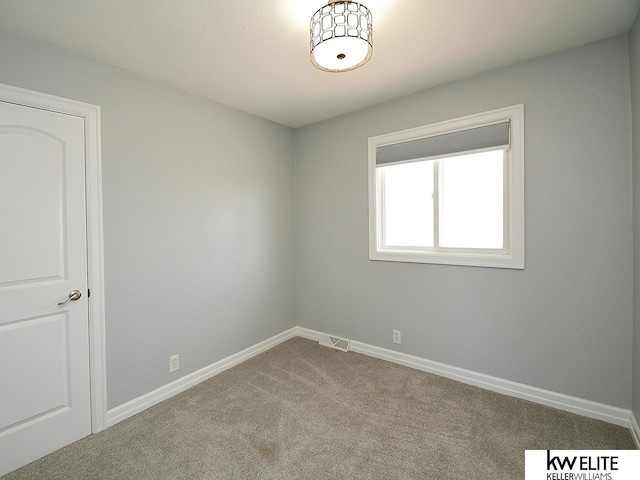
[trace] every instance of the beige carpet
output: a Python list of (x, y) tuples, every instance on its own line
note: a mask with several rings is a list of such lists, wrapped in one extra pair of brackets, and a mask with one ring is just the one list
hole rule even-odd
[(635, 446), (627, 429), (495, 393), (350, 352), (346, 354), (297, 337), (102, 432), (75, 443), (10, 474), (4, 479), (134, 479), (138, 480), (253, 479), (524, 479), (524, 449), (631, 449)]

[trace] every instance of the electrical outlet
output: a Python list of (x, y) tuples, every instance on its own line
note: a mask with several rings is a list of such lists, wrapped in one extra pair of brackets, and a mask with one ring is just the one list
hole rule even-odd
[(401, 331), (399, 330), (393, 330), (393, 343), (396, 344), (401, 344)]
[(179, 353), (175, 355), (170, 357), (169, 366), (169, 373), (171, 373), (179, 369)]

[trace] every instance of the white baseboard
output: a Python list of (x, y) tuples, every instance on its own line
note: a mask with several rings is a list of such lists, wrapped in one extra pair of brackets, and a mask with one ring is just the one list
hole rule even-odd
[(317, 331), (302, 327), (296, 326), (295, 329), (296, 336), (302, 337), (310, 340), (319, 341), (321, 333)]
[[(632, 411), (546, 390), (418, 357), (352, 340), (351, 347), (352, 351), (415, 369), (431, 373), (499, 393), (523, 399), (573, 413), (630, 428), (636, 442), (640, 449), (640, 429)], [(296, 326), (242, 351), (232, 355), (155, 390), (112, 409), (107, 412), (107, 426), (111, 426), (222, 372), (287, 340), (296, 336), (318, 341), (322, 332)]]
[[(352, 340), (350, 350), (359, 353), (448, 378), (467, 384), (563, 410), (629, 428), (630, 424), (630, 410), (603, 404), (567, 395), (550, 391), (452, 366), (403, 353)], [(298, 335), (308, 339), (317, 340), (321, 332), (300, 327), (296, 327)]]
[(638, 449), (640, 449), (640, 427), (636, 418), (633, 412), (634, 411), (630, 412), (629, 422), (630, 430), (635, 442)]
[(203, 368), (178, 379), (166, 385), (107, 411), (107, 428), (150, 407), (206, 380), (275, 346), (297, 335), (297, 326), (270, 338)]

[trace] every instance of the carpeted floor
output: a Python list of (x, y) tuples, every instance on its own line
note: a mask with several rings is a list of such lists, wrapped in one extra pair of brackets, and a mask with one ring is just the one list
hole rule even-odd
[(133, 479), (137, 480), (256, 479), (515, 479), (524, 478), (524, 449), (632, 449), (636, 447), (627, 429), (502, 395), (354, 353), (343, 353), (296, 337), (181, 394), (159, 404), (100, 433), (77, 442), (3, 477), (8, 479)]

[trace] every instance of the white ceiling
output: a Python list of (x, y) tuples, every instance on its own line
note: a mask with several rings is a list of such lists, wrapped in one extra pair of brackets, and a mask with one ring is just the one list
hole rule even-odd
[(481, 72), (628, 32), (640, 5), (640, 0), (361, 0), (372, 11), (374, 22), (374, 54), (369, 63), (357, 70), (345, 73), (327, 73), (315, 69), (309, 61), (308, 26), (311, 15), (327, 0), (0, 0), (0, 27), (78, 52), (236, 108), (293, 127), (298, 127)]

